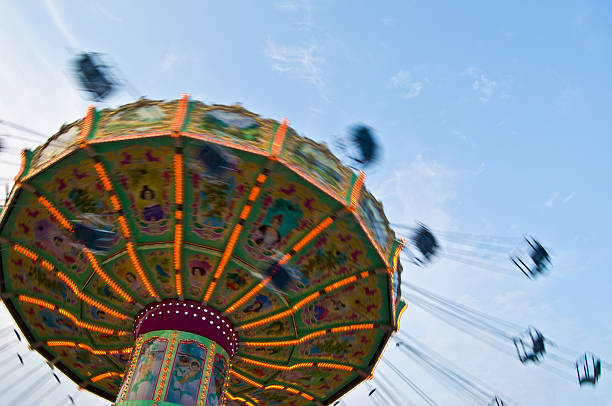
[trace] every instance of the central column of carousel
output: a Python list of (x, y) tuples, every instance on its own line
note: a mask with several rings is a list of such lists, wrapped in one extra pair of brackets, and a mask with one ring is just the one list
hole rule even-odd
[(176, 405), (189, 406), (217, 406), (223, 403), (224, 388), (230, 363), (238, 347), (238, 338), (230, 321), (213, 308), (196, 301), (172, 299), (149, 304), (136, 315), (133, 331), (135, 342), (128, 368), (125, 373), (124, 380), (116, 401), (117, 406), (172, 406)]

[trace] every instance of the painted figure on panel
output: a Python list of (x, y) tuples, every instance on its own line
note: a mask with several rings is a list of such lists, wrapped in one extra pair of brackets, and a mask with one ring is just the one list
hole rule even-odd
[(226, 361), (225, 357), (219, 354), (215, 354), (215, 358), (213, 362), (213, 368), (212, 375), (210, 379), (207, 401), (205, 406), (219, 406), (221, 403), (223, 391), (223, 387), (226, 369), (227, 359)]
[(303, 215), (299, 206), (288, 200), (280, 198), (276, 200), (272, 206), (268, 211), (261, 225), (254, 230), (251, 239), (256, 246), (269, 251), (278, 248), (283, 237), (287, 235), (292, 230), (298, 227), (299, 221)]
[(186, 406), (195, 406), (199, 393), (203, 370), (206, 361), (207, 349), (192, 340), (187, 342), (181, 342), (178, 347), (177, 354), (165, 400)]
[(163, 359), (168, 341), (166, 339), (154, 338), (142, 344), (141, 350), (134, 373), (130, 390), (126, 400), (149, 400), (153, 399), (154, 391), (158, 380)]

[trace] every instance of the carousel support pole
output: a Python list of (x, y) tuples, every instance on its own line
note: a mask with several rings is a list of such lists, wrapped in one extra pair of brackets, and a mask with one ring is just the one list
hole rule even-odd
[(238, 339), (230, 321), (213, 308), (198, 301), (169, 299), (161, 302), (155, 302), (148, 305), (135, 317), (133, 333), (136, 341), (124, 379), (116, 401), (116, 406), (150, 406), (163, 404), (165, 406), (189, 404), (196, 405), (203, 405), (209, 402), (221, 404), (228, 368), (238, 346)]

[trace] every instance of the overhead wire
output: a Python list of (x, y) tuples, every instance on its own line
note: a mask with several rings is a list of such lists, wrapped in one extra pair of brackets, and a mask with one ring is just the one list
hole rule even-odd
[(368, 392), (368, 398), (374, 403), (379, 406), (381, 406), (381, 402), (378, 397), (374, 397), (372, 396), (376, 394), (376, 390), (373, 394), (372, 391), (375, 390), (370, 384), (369, 382), (365, 381), (364, 382)]
[(415, 383), (411, 380), (392, 363), (383, 356), (382, 361), (416, 393), (430, 406), (438, 406), (436, 402), (431, 398)]
[(466, 371), (442, 356), (442, 355), (415, 338), (415, 337), (404, 332), (400, 331), (399, 333), (404, 339), (409, 340), (418, 345), (420, 348), (428, 353), (430, 357), (437, 357), (439, 362), (452, 368), (457, 373), (464, 377), (465, 377), (479, 385), (486, 390), (488, 394), (493, 393), (504, 396), (505, 399), (517, 403), (508, 396), (494, 388), (484, 381)]
[(407, 288), (437, 302), (459, 310), (464, 312), (473, 314), (496, 323), (504, 325), (511, 329), (521, 330), (525, 327), (516, 323), (510, 322), (500, 318), (485, 313), (468, 306), (434, 293), (423, 288), (403, 280), (402, 285)]
[(515, 351), (506, 346), (507, 342), (507, 339), (502, 339), (496, 336), (479, 334), (472, 329), (466, 328), (466, 326), (454, 316), (439, 312), (436, 309), (429, 306), (425, 303), (419, 303), (413, 302), (413, 303), (418, 305), (422, 309), (433, 315), (442, 321), (476, 339), (515, 359)]
[(458, 380), (443, 367), (433, 362), (413, 347), (401, 341), (401, 345), (397, 347), (406, 355), (414, 361), (421, 365), (425, 370), (433, 376), (444, 386), (451, 390), (464, 402), (469, 405), (480, 404), (485, 404), (486, 402), (480, 394), (475, 392)]
[(378, 386), (384, 390), (380, 394), (386, 396), (388, 400), (392, 401), (391, 405), (398, 405), (403, 403), (406, 404), (413, 405), (413, 403), (408, 401), (407, 399), (403, 399), (403, 402), (398, 400), (389, 387), (380, 380), (375, 377), (374, 376), (373, 381), (377, 386)]

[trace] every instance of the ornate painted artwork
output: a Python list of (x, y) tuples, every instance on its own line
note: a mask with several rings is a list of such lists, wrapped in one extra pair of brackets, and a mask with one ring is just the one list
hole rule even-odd
[(156, 276), (154, 279), (159, 287), (161, 297), (173, 297), (176, 291), (173, 265), (172, 248), (155, 246), (151, 247), (147, 246), (139, 249), (144, 262), (149, 269), (149, 272)]
[(199, 393), (204, 369), (206, 364), (207, 348), (194, 341), (181, 341), (178, 346), (177, 352), (166, 394), (165, 401), (172, 402), (185, 406), (195, 406)]
[(173, 221), (171, 214), (171, 204), (173, 200), (174, 187), (173, 172), (173, 149), (169, 143), (161, 143), (149, 144), (144, 148), (140, 145), (131, 142), (121, 149), (111, 148), (106, 144), (95, 146), (100, 154), (104, 154), (108, 172), (113, 174), (123, 202), (122, 207), (129, 212), (129, 219), (133, 226), (133, 233), (141, 234), (148, 241), (163, 241), (164, 236), (170, 238)]
[(337, 195), (340, 199), (344, 199), (347, 190), (354, 175), (351, 170), (343, 166), (337, 158), (333, 156), (325, 144), (319, 144), (307, 138), (303, 138), (299, 136), (292, 130), (288, 130), (287, 139), (281, 157), (287, 160), (287, 162), (301, 172), (310, 176), (322, 186), (327, 188)]
[(43, 297), (63, 307), (77, 310), (78, 299), (70, 288), (56, 276), (40, 265), (35, 263), (16, 251), (12, 250), (3, 255), (4, 266), (8, 268), (10, 277), (9, 282), (11, 287), (14, 291), (26, 294), (34, 294), (40, 297)]
[(49, 257), (59, 269), (75, 279), (82, 280), (89, 267), (89, 263), (82, 251), (82, 247), (66, 229), (48, 212), (34, 195), (24, 192), (24, 202), (29, 206), (22, 210), (12, 213), (11, 220), (12, 229), (9, 238), (14, 242), (30, 241), (29, 249), (35, 249)]
[(137, 102), (123, 106), (119, 110), (115, 111), (103, 110), (100, 114), (98, 129), (95, 134), (95, 139), (141, 133), (147, 133), (164, 130), (170, 125), (176, 108), (176, 103), (162, 103), (158, 101), (146, 100), (139, 100)]
[(328, 392), (329, 388), (338, 383), (345, 383), (355, 376), (355, 372), (350, 372), (325, 368), (313, 368), (311, 369), (300, 368), (290, 371), (281, 371), (274, 379), (275, 382), (293, 387), (298, 387), (310, 395), (320, 397)]
[(225, 378), (228, 362), (225, 356), (221, 354), (215, 354), (213, 362), (212, 372), (210, 378), (208, 391), (206, 401), (206, 406), (221, 406)]
[(291, 259), (289, 265), (299, 270), (303, 277), (294, 279), (293, 283), (286, 288), (296, 293), (314, 291), (328, 285), (337, 280), (368, 270), (383, 266), (382, 261), (368, 246), (367, 237), (357, 225), (348, 223), (345, 219), (338, 219), (319, 236), (309, 248), (303, 250)]
[(127, 400), (140, 400), (153, 399), (155, 388), (159, 377), (164, 356), (168, 343), (168, 339), (154, 338), (145, 342), (142, 346), (133, 377), (129, 392), (128, 391)]
[(354, 323), (362, 323), (370, 321), (383, 321), (384, 316), (382, 312), (385, 299), (381, 292), (381, 285), (386, 282), (385, 274), (378, 278), (373, 276), (342, 288), (329, 295), (323, 296), (304, 307), (298, 314), (297, 321), (307, 329), (319, 329), (330, 326)]
[[(123, 373), (132, 364), (134, 373), (125, 375), (127, 402), (161, 397), (159, 402), (195, 406), (219, 406), (236, 404), (307, 405), (328, 404), (365, 379), (357, 371), (368, 371), (392, 333), (401, 309), (399, 271), (390, 285), (386, 262), (393, 263), (394, 232), (388, 226), (381, 204), (357, 180), (359, 175), (336, 159), (326, 146), (300, 136), (284, 123), (259, 117), (240, 106), (205, 105), (185, 99), (167, 102), (143, 99), (113, 110), (93, 111), (87, 119), (64, 126), (50, 142), (33, 153), (26, 153), (22, 186), (13, 193), (0, 218), (1, 288), (6, 307), (44, 354), (60, 357), (59, 368), (85, 388), (115, 402)], [(145, 342), (133, 361), (124, 351), (134, 347), (139, 327), (133, 325), (141, 309), (166, 303), (176, 304), (173, 299), (194, 305), (181, 313), (183, 327), (192, 324), (192, 317), (219, 317), (218, 326), (175, 339), (171, 329), (144, 330), (156, 338)], [(85, 250), (76, 233), (78, 222), (91, 222), (96, 233), (113, 233), (112, 241), (101, 249)], [(215, 337), (216, 348), (193, 342), (202, 331)], [(170, 349), (179, 356), (169, 359), (165, 373), (165, 352)], [(79, 139), (86, 141), (86, 148), (73, 148)]]
[(186, 297), (196, 300), (201, 299), (208, 284), (213, 275), (214, 267), (218, 262), (220, 253), (195, 247), (184, 248), (184, 271), (186, 283)]
[(385, 217), (381, 203), (377, 201), (368, 193), (364, 192), (359, 202), (360, 204), (360, 215), (378, 245), (383, 252), (385, 256), (389, 254), (393, 242), (394, 236)]
[(323, 360), (329, 362), (337, 362), (342, 364), (355, 365), (363, 365), (363, 362), (372, 356), (371, 351), (376, 348), (378, 343), (384, 336), (384, 332), (378, 332), (375, 335), (370, 332), (361, 332), (357, 331), (347, 333), (343, 335), (331, 335), (314, 338), (303, 343), (298, 346), (294, 354), (295, 362), (302, 362), (299, 360), (314, 359)]
[(187, 208), (189, 231), (193, 236), (187, 235), (188, 240), (201, 240), (214, 241), (213, 246), (218, 246), (227, 236), (240, 213), (239, 208), (244, 205), (247, 196), (261, 167), (264, 158), (258, 157), (253, 157), (235, 152), (223, 147), (215, 147), (217, 152), (223, 155), (226, 167), (219, 169), (217, 173), (205, 165), (201, 156), (202, 144), (190, 140), (188, 152), (185, 157), (186, 176), (185, 180), (189, 198)]
[(304, 182), (295, 175), (282, 171), (272, 174), (262, 190), (253, 210), (256, 214), (249, 223), (245, 224), (245, 233), (237, 247), (237, 252), (248, 257), (250, 262), (263, 269), (284, 253), (289, 251), (294, 244), (321, 221), (331, 212), (334, 202), (328, 197), (306, 186)]
[(217, 288), (217, 295), (214, 296), (213, 302), (216, 308), (224, 309), (234, 302), (247, 291), (249, 287), (254, 286), (259, 282), (259, 279), (253, 275), (253, 273), (248, 271), (241, 266), (232, 261), (228, 266), (227, 271), (224, 273), (219, 281)]
[[(138, 273), (134, 267), (127, 253), (123, 253), (120, 255), (115, 257), (104, 265), (111, 270), (117, 281), (120, 281), (129, 291), (136, 298), (142, 301), (146, 301), (149, 297), (145, 286), (141, 279), (139, 278)], [(113, 296), (117, 293), (109, 287), (106, 292)]]
[(48, 142), (39, 149), (36, 150), (34, 154), (32, 164), (35, 169), (42, 166), (65, 151), (66, 149), (74, 144), (81, 130), (81, 121), (71, 124), (62, 126), (59, 132), (52, 137)]
[(278, 405), (299, 406), (309, 404), (308, 400), (301, 397), (296, 394), (281, 390), (256, 390), (252, 392), (252, 397), (262, 404), (271, 405)]
[[(126, 314), (128, 314), (133, 310), (133, 306), (122, 298), (104, 281), (97, 275), (93, 275), (85, 288), (83, 289), (85, 293), (93, 297), (96, 297), (100, 302)], [(127, 276), (126, 283), (132, 280), (131, 276)], [(134, 282), (138, 279), (134, 276)]]
[(86, 338), (86, 334), (84, 330), (79, 328), (68, 318), (49, 309), (27, 303), (24, 303), (22, 307), (22, 317), (33, 330), (34, 334), (43, 340), (56, 339), (69, 339), (77, 341), (81, 341)]
[(293, 319), (289, 318), (285, 318), (273, 321), (257, 327), (248, 329), (243, 332), (244, 339), (262, 339), (266, 338), (271, 339), (294, 338), (296, 336)]
[(251, 358), (263, 360), (268, 362), (283, 363), (289, 360), (293, 347), (289, 346), (275, 347), (268, 347), (264, 346), (256, 347), (245, 347), (241, 347), (240, 354)]
[(262, 149), (267, 149), (272, 139), (275, 123), (270, 120), (262, 120), (256, 115), (250, 112), (238, 105), (232, 106), (217, 106), (209, 107), (197, 102), (190, 115), (190, 120), (187, 129), (188, 132), (198, 134), (205, 134), (211, 136), (220, 140), (238, 144), (245, 144), (252, 148)]

